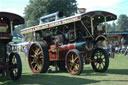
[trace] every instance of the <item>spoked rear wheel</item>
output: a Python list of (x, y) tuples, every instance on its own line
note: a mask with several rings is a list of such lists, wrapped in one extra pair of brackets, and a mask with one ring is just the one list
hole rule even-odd
[(108, 69), (109, 63), (109, 57), (107, 53), (104, 49), (100, 48), (96, 48), (98, 49), (95, 49), (92, 57), (91, 58), (92, 62), (91, 63), (92, 67), (95, 72), (104, 72)]
[(65, 62), (66, 62), (67, 71), (71, 74), (74, 75), (78, 75), (82, 72), (83, 68), (83, 59), (79, 51), (75, 49), (71, 50), (67, 53), (67, 54)]
[(17, 80), (21, 77), (22, 71), (22, 65), (20, 57), (18, 53), (11, 53), (9, 57), (9, 70), (8, 68), (10, 78), (13, 80)]
[(28, 59), (29, 65), (33, 73), (42, 73), (46, 72), (49, 66), (49, 58), (48, 51), (47, 47), (42, 45), (38, 43), (33, 43), (30, 48), (29, 50)]

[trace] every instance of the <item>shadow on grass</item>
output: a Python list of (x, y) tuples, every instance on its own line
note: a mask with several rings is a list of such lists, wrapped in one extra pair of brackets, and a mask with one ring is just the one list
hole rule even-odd
[(47, 74), (49, 75), (43, 74), (34, 74), (26, 75), (28, 74), (23, 74), (21, 78), (19, 78), (21, 79), (15, 82), (11, 81), (10, 81), (7, 82), (3, 84), (8, 85), (34, 85), (32, 84), (36, 85), (34, 84), (41, 85), (79, 85), (88, 84), (100, 82), (101, 81), (87, 79), (79, 78), (72, 77), (68, 76), (70, 77), (64, 76), (55, 75), (51, 75)]
[(84, 70), (81, 74), (81, 76), (107, 76), (107, 74), (105, 73), (95, 72), (92, 70)]
[(110, 74), (115, 74), (124, 75), (128, 75), (128, 69), (110, 69), (106, 72)]
[(128, 75), (128, 69), (109, 69), (105, 72), (104, 73), (96, 72), (95, 72), (91, 69), (87, 70), (84, 70), (81, 75), (82, 76), (107, 76), (107, 74), (113, 74), (124, 75)]
[(109, 81), (116, 82), (128, 82), (128, 78), (127, 80), (102, 80), (104, 81), (108, 81), (111, 82)]
[[(40, 85), (76, 85), (91, 84), (101, 82), (100, 80), (93, 80), (89, 79), (81, 78), (83, 76), (108, 76), (108, 74), (126, 75), (128, 75), (128, 69), (108, 69), (107, 72), (103, 73), (95, 72), (91, 69), (87, 69), (89, 70), (83, 70), (83, 71), (80, 76), (81, 76), (81, 77), (71, 76), (62, 76), (67, 73), (63, 72), (55, 72), (56, 75), (52, 75), (55, 73), (53, 72), (54, 73), (39, 74), (23, 73), (22, 77), (17, 81), (14, 82), (7, 79), (7, 78), (0, 76), (0, 83), (2, 82), (3, 85), (28, 85), (26, 84), (31, 85), (35, 84)], [(101, 80), (104, 81), (114, 81), (127, 82), (127, 80)], [(59, 74), (62, 73), (62, 75)], [(68, 72), (67, 74), (69, 74)]]

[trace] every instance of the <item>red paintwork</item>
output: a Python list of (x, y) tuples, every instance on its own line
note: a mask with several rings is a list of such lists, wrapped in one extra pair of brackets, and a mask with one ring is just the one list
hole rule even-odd
[[(75, 43), (71, 44), (70, 44), (59, 46), (58, 48), (54, 45), (51, 45), (49, 51), (49, 56), (50, 58), (49, 57), (50, 61), (59, 60), (65, 60), (65, 57), (68, 51), (68, 50), (73, 49), (75, 49)], [(59, 52), (57, 57), (57, 49), (58, 49), (58, 53)]]
[(69, 44), (60, 46), (61, 49), (67, 50), (71, 49), (75, 49), (75, 43), (71, 43), (73, 44)]

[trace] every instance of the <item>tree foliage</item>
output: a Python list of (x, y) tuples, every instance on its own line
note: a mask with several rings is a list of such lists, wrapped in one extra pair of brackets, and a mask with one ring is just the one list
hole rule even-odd
[(120, 31), (128, 31), (127, 28), (128, 30), (128, 19), (127, 15), (123, 14), (121, 15), (120, 15), (117, 21), (117, 30)]
[(108, 32), (119, 31), (128, 31), (128, 16), (124, 14), (121, 14), (117, 20), (116, 24), (115, 22), (111, 23), (107, 23), (107, 26)]
[(27, 26), (31, 26), (36, 25), (39, 23), (39, 19), (41, 16), (45, 16), (45, 15), (59, 11), (65, 12), (64, 13), (65, 16), (69, 16), (73, 14), (77, 11), (77, 4), (76, 0), (29, 0), (29, 5), (27, 5), (24, 12), (25, 16), (25, 20), (27, 21)]

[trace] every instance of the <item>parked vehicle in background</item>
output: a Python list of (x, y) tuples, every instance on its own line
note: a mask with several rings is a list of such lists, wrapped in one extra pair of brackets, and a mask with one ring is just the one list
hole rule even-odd
[[(18, 53), (17, 52), (13, 52), (11, 49), (9, 54), (8, 55), (7, 48), (8, 47), (6, 47), (9, 42), (12, 41), (13, 36), (13, 32), (15, 25), (23, 24), (24, 23), (24, 19), (20, 16), (12, 13), (6, 12), (0, 12), (0, 74), (7, 76), (8, 76), (13, 80), (17, 80), (21, 77), (22, 71), (22, 65), (20, 57)], [(11, 47), (10, 44), (9, 46)]]

